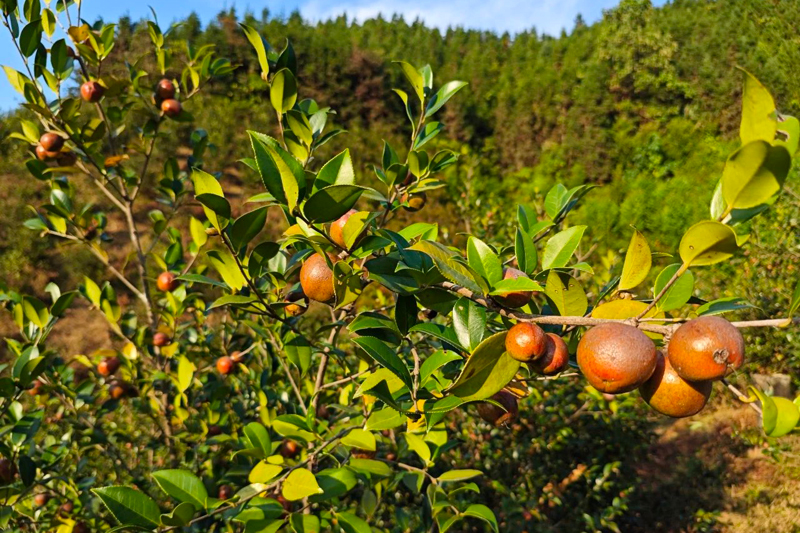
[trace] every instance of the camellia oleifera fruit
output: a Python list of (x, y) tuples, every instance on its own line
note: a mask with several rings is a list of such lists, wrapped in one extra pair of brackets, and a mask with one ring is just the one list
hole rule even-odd
[(712, 390), (713, 381), (703, 381), (689, 382), (680, 377), (673, 367), (669, 359), (659, 352), (657, 356), (657, 364), (652, 376), (639, 388), (642, 398), (655, 410), (660, 413), (671, 417), (678, 418), (691, 416), (699, 412), (706, 405)]
[(350, 217), (358, 211), (351, 209), (331, 224), (329, 232), (331, 240), (343, 249), (347, 249), (343, 232), (345, 226)]
[(174, 84), (170, 80), (165, 78), (159, 81), (157, 85), (155, 90), (156, 94), (160, 99), (164, 100), (173, 99), (175, 95), (176, 91)]
[[(513, 308), (519, 308), (529, 303), (530, 300), (533, 294), (531, 291), (517, 291), (515, 292), (511, 292), (500, 295), (496, 295), (493, 297), (497, 302), (506, 307)], [(527, 278), (528, 276), (520, 270), (509, 267), (504, 269), (503, 274), (503, 279), (508, 279)]]
[(173, 118), (177, 116), (181, 113), (182, 107), (179, 101), (171, 98), (162, 101), (160, 107), (161, 111), (167, 116)]
[(691, 381), (702, 381), (720, 379), (741, 367), (744, 361), (744, 340), (738, 329), (725, 319), (717, 316), (705, 316), (689, 321), (679, 327), (672, 336), (668, 346), (668, 356), (675, 371), (684, 379)]
[(47, 132), (42, 135), (39, 140), (39, 145), (43, 147), (45, 151), (52, 152), (59, 152), (63, 148), (64, 144), (64, 138), (57, 134), (52, 132)]
[(157, 279), (157, 286), (160, 291), (165, 292), (170, 292), (178, 287), (178, 282), (175, 277), (171, 272), (165, 271), (160, 274)]
[(113, 375), (118, 369), (120, 365), (120, 362), (119, 358), (115, 356), (111, 356), (103, 359), (99, 362), (97, 366), (97, 370), (99, 374), (105, 377)]
[(300, 283), (304, 294), (309, 298), (316, 301), (324, 303), (330, 302), (335, 296), (333, 281), (333, 273), (326, 260), (321, 254), (316, 253), (308, 257), (301, 268), (300, 273)]
[(223, 375), (228, 375), (232, 371), (234, 366), (234, 362), (232, 358), (228, 356), (223, 356), (218, 359), (216, 363), (216, 367), (219, 373)]
[(80, 93), (83, 100), (92, 103), (96, 103), (101, 99), (105, 92), (105, 87), (96, 81), (87, 81), (81, 85)]
[(569, 353), (568, 348), (564, 340), (559, 336), (553, 333), (546, 333), (545, 339), (545, 347), (543, 355), (535, 360), (529, 363), (529, 368), (533, 371), (546, 376), (556, 375), (566, 369), (569, 363)]
[(588, 330), (581, 339), (577, 349), (577, 361), (581, 371), (591, 385), (603, 392), (616, 394), (631, 391), (642, 385), (653, 373), (657, 361), (655, 344), (642, 331), (632, 326), (620, 323), (604, 323)]
[(532, 361), (541, 357), (545, 352), (547, 341), (547, 337), (541, 327), (535, 324), (523, 322), (515, 325), (508, 331), (505, 341), (505, 346), (506, 350), (512, 358), (525, 363)]
[(153, 336), (153, 346), (159, 347), (163, 347), (168, 345), (172, 342), (170, 338), (166, 333), (160, 332), (156, 332)]
[(302, 290), (293, 290), (287, 294), (284, 300), (287, 304), (284, 308), (286, 315), (293, 317), (300, 316), (308, 309), (309, 303), (309, 299)]
[(486, 402), (479, 403), (477, 409), (479, 416), (485, 421), (498, 427), (508, 424), (517, 418), (518, 414), (518, 403), (516, 397), (510, 392), (505, 390), (501, 390), (490, 398), (503, 407)]

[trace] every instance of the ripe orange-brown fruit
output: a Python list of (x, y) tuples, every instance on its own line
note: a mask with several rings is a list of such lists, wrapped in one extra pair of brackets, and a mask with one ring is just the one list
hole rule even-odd
[(43, 147), (46, 151), (53, 152), (59, 152), (64, 145), (64, 138), (57, 134), (52, 132), (47, 132), (42, 135), (39, 140), (39, 145)]
[(58, 153), (56, 159), (57, 165), (61, 167), (69, 167), (75, 165), (77, 161), (77, 156), (74, 152), (68, 151), (62, 151)]
[(46, 161), (54, 159), (59, 156), (59, 152), (55, 151), (49, 151), (44, 148), (41, 144), (38, 144), (35, 149), (35, 153), (37, 158), (42, 161)]
[(96, 81), (87, 81), (81, 85), (80, 91), (82, 99), (91, 103), (96, 103), (101, 99), (105, 91), (105, 87)]
[(170, 80), (165, 78), (159, 81), (156, 87), (155, 91), (158, 97), (162, 99), (162, 100), (173, 99), (175, 95), (176, 90), (174, 84)]
[(44, 383), (38, 379), (32, 383), (32, 384), (28, 391), (32, 396), (35, 396), (41, 394)]
[(160, 106), (161, 110), (166, 116), (170, 117), (174, 117), (180, 114), (182, 108), (180, 102), (177, 100), (171, 98), (163, 100)]
[(37, 506), (41, 507), (46, 505), (51, 497), (46, 493), (39, 493), (34, 496), (34, 502)]
[(568, 366), (569, 360), (569, 353), (567, 345), (561, 337), (552, 333), (547, 333), (544, 354), (539, 358), (529, 363), (529, 368), (533, 371), (548, 376), (554, 375), (560, 373)]
[(275, 498), (282, 506), (287, 512), (291, 512), (292, 510), (292, 502), (291, 502), (285, 498), (282, 494), (278, 494)]
[(330, 302), (335, 296), (333, 281), (333, 272), (322, 255), (317, 252), (306, 259), (300, 271), (300, 281), (303, 292), (308, 298), (325, 303)]
[(0, 482), (7, 484), (13, 482), (15, 477), (17, 473), (17, 469), (15, 464), (7, 458), (3, 457), (4, 458), (0, 458)]
[[(494, 298), (497, 302), (506, 307), (513, 308), (519, 308), (529, 303), (532, 296), (532, 291), (518, 291), (499, 295), (495, 295)], [(503, 279), (515, 279), (523, 277), (527, 278), (528, 276), (523, 272), (514, 268), (509, 267), (504, 269), (503, 275)]]
[(676, 330), (668, 344), (668, 356), (673, 368), (683, 378), (690, 381), (702, 381), (719, 379), (741, 367), (744, 361), (744, 340), (738, 329), (725, 319), (715, 316), (704, 316), (685, 323)]
[(233, 496), (234, 492), (231, 486), (227, 484), (224, 484), (219, 487), (218, 492), (218, 498), (222, 500), (228, 500)]
[(97, 368), (98, 373), (102, 376), (106, 377), (114, 374), (118, 369), (120, 365), (120, 361), (118, 357), (113, 356), (105, 358), (98, 363)]
[(412, 212), (416, 212), (422, 209), (425, 205), (427, 201), (427, 195), (423, 192), (418, 193), (414, 193), (412, 194), (406, 193), (402, 196), (401, 200), (405, 205), (403, 206), (406, 211)]
[(159, 347), (163, 347), (169, 345), (171, 341), (170, 337), (166, 334), (162, 332), (156, 332), (153, 336), (153, 346)]
[(216, 367), (219, 373), (225, 375), (229, 374), (233, 370), (234, 362), (232, 358), (228, 356), (223, 356), (218, 359), (216, 363)]
[(348, 212), (332, 223), (329, 231), (330, 239), (343, 249), (347, 249), (343, 233), (344, 226), (352, 215), (358, 211), (351, 209)]
[(300, 451), (300, 445), (296, 442), (288, 439), (283, 441), (281, 446), (280, 453), (283, 457), (288, 458), (292, 458), (296, 456)]
[(122, 398), (126, 395), (126, 388), (122, 384), (118, 383), (113, 383), (109, 388), (109, 395), (114, 399), (118, 400)]
[(710, 396), (713, 383), (709, 381), (689, 382), (680, 377), (673, 367), (669, 359), (659, 352), (654, 373), (639, 389), (644, 401), (659, 413), (676, 418), (692, 416), (702, 410)]
[(178, 287), (178, 282), (175, 277), (171, 272), (165, 271), (160, 274), (157, 279), (157, 286), (160, 291), (165, 292), (170, 292)]
[(297, 291), (292, 291), (287, 294), (284, 300), (288, 304), (284, 308), (285, 313), (289, 316), (294, 317), (302, 315), (308, 309), (309, 303), (309, 298), (304, 294), (302, 290), (295, 290)]
[(86, 523), (79, 521), (74, 524), (72, 529), (72, 533), (90, 533), (90, 529)]
[(485, 421), (498, 427), (508, 424), (518, 417), (518, 405), (516, 397), (506, 390), (501, 390), (490, 398), (498, 403), (503, 407), (486, 402), (479, 403), (477, 409), (479, 416)]
[(587, 330), (577, 347), (577, 363), (589, 383), (602, 392), (618, 394), (636, 389), (652, 375), (657, 361), (655, 344), (642, 331), (632, 326), (620, 323), (605, 323)]
[(223, 432), (221, 427), (217, 425), (210, 425), (208, 428), (208, 436), (212, 437), (220, 435)]
[(544, 354), (547, 341), (547, 337), (541, 327), (535, 324), (522, 322), (515, 325), (508, 331), (505, 342), (505, 347), (509, 354), (515, 359), (522, 362), (529, 362), (539, 358)]
[(59, 510), (60, 514), (64, 515), (68, 515), (71, 514), (74, 508), (74, 504), (70, 501), (67, 501), (60, 506)]

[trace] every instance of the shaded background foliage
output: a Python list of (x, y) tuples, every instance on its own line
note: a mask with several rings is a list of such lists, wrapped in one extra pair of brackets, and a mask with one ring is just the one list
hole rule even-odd
[[(590, 248), (578, 251), (618, 274), (630, 223), (648, 236), (654, 250), (675, 250), (679, 237), (692, 222), (707, 217), (707, 207), (726, 156), (737, 143), (741, 80), (736, 64), (752, 72), (777, 96), (780, 108), (793, 116), (800, 113), (800, 92), (794, 71), (800, 62), (800, 10), (792, 3), (763, 0), (677, 0), (657, 10), (645, 0), (626, 0), (591, 27), (578, 20), (570, 33), (555, 37), (526, 32), (512, 36), (465, 29), (438, 30), (397, 17), (354, 23), (343, 17), (310, 25), (295, 13), (285, 19), (226, 11), (205, 28), (191, 15), (176, 29), (176, 37), (216, 46), (218, 53), (241, 67), (227, 81), (211, 83), (189, 106), (198, 126), (208, 129), (213, 145), (205, 166), (224, 170), (225, 188), (241, 201), (258, 188), (258, 176), (236, 161), (250, 149), (246, 130), (274, 131), (277, 127), (256, 59), (236, 22), (245, 21), (276, 44), (288, 37), (298, 52), (303, 93), (338, 111), (332, 121), (348, 130), (347, 140), (335, 138), (320, 154), (321, 161), (350, 145), (360, 181), (375, 180), (371, 165), (378, 162), (382, 137), (397, 145), (405, 144), (404, 111), (399, 100), (389, 98), (393, 86), (402, 85), (401, 74), (390, 62), (401, 57), (417, 65), (430, 62), (438, 79), (463, 79), (471, 84), (444, 110), (445, 133), (434, 144), (462, 151), (459, 163), (448, 171), (449, 188), (438, 193), (424, 210), (424, 219), (438, 221), (445, 239), (458, 245), (463, 231), (499, 238), (510, 230), (516, 202), (540, 205), (544, 193), (557, 181), (567, 186), (597, 184), (570, 221), (588, 225)], [(484, 498), (508, 530), (569, 531), (611, 528), (615, 520), (626, 530), (713, 530), (716, 518), (703, 514), (702, 505), (720, 505), (713, 497), (688, 505), (661, 529), (645, 518), (657, 491), (634, 490), (639, 472), (631, 458), (641, 457), (652, 436), (652, 425), (635, 401), (610, 402), (593, 398), (603, 409), (583, 417), (588, 394), (578, 383), (539, 389), (540, 396), (527, 399), (520, 422), (508, 432), (466, 422), (467, 414), (454, 415), (451, 423), (466, 444), (447, 456), (453, 465), (478, 465), (494, 475), (482, 481)], [(707, 272), (696, 293), (703, 298), (743, 295), (757, 306), (751, 317), (779, 315), (797, 278), (800, 207), (796, 169), (787, 180), (786, 191), (769, 216), (754, 219), (748, 254)], [(100, 275), (101, 269), (86, 252), (61, 255), (20, 227), (28, 205), (47, 193), (25, 175), (20, 145), (4, 141), (0, 145), (0, 202), (0, 280), (23, 289), (41, 292), (48, 281), (74, 287), (85, 273)], [(800, 384), (800, 342), (792, 332), (749, 332), (753, 369), (790, 372)], [(126, 57), (138, 57), (150, 45), (145, 25), (122, 18), (117, 45), (108, 64), (122, 73)], [(191, 127), (178, 128), (174, 145), (157, 149), (154, 168), (178, 145), (187, 157)], [(380, 508), (385, 524), (401, 527), (410, 502)], [(88, 350), (102, 346), (108, 339), (71, 339), (74, 349)], [(737, 428), (730, 440), (738, 447), (754, 443), (753, 436)], [(689, 465), (686, 478), (724, 474)], [(0, 132), (4, 137), (15, 127), (12, 117), (5, 117)], [(176, 218), (179, 225), (187, 222), (189, 210)], [(141, 68), (155, 70), (152, 56)]]

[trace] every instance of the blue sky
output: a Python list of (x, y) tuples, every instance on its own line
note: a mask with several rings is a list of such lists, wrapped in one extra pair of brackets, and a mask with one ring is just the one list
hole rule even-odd
[[(619, 0), (452, 0), (436, 2), (429, 0), (296, 0), (262, 1), (204, 0), (161, 2), (137, 0), (83, 0), (82, 15), (84, 19), (92, 21), (101, 14), (106, 21), (115, 20), (126, 14), (135, 20), (152, 17), (149, 5), (155, 6), (162, 27), (170, 22), (184, 17), (193, 11), (197, 13), (204, 24), (212, 20), (219, 11), (234, 6), (239, 14), (249, 11), (258, 14), (266, 6), (273, 16), (287, 15), (297, 8), (305, 19), (313, 21), (325, 19), (345, 13), (359, 21), (381, 13), (388, 16), (395, 13), (403, 14), (408, 21), (419, 17), (430, 25), (445, 29), (449, 26), (459, 26), (513, 33), (534, 27), (540, 32), (558, 36), (562, 28), (571, 29), (575, 18), (580, 13), (589, 24), (601, 18), (603, 10), (615, 6)], [(5, 29), (0, 26), (0, 63), (22, 70), (22, 64)], [(7, 110), (16, 106), (21, 99), (8, 84), (4, 76), (0, 75), (0, 110)], [(655, 0), (654, 4), (661, 5), (666, 0)]]

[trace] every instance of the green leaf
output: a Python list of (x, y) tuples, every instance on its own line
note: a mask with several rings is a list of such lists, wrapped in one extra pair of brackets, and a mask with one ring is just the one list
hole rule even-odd
[(371, 533), (372, 531), (367, 522), (350, 512), (343, 512), (337, 514), (339, 525), (346, 533)]
[(462, 371), (448, 392), (466, 401), (483, 400), (500, 391), (515, 375), (519, 367), (520, 363), (506, 353), (504, 344), (507, 332), (503, 331), (495, 334), (483, 341), (474, 351), (467, 361)]
[[(357, 479), (354, 473), (351, 469), (344, 467), (339, 468), (331, 468), (320, 471), (316, 474), (316, 479), (324, 493), (316, 495), (310, 497), (310, 501), (315, 502), (323, 501), (342, 496), (354, 488), (358, 484)], [(406, 417), (403, 417), (404, 422)]]
[(517, 228), (515, 239), (515, 253), (519, 268), (529, 276), (533, 274), (538, 263), (538, 252), (531, 236), (523, 228)]
[(371, 431), (379, 431), (396, 428), (405, 424), (407, 420), (405, 415), (392, 408), (387, 407), (383, 409), (373, 411), (370, 415), (367, 421), (366, 428)]
[(306, 202), (303, 208), (304, 215), (313, 223), (321, 223), (330, 222), (336, 220), (353, 208), (353, 207), (361, 196), (367, 189), (360, 186), (349, 184), (335, 184), (316, 191)]
[(355, 175), (349, 149), (346, 149), (324, 164), (317, 174), (313, 187), (314, 191), (336, 184), (341, 185), (350, 185), (355, 183)]
[(418, 150), (434, 138), (444, 129), (444, 125), (438, 122), (431, 122), (425, 124), (422, 129), (418, 133), (414, 142), (413, 149)]
[(291, 514), (290, 523), (294, 533), (318, 533), (320, 530), (320, 521), (318, 517), (310, 514), (293, 513)]
[(486, 506), (481, 504), (471, 504), (463, 513), (464, 516), (477, 518), (489, 524), (495, 533), (499, 533), (498, 525), (494, 514), (492, 510)]
[(169, 513), (161, 514), (160, 519), (162, 525), (180, 527), (187, 525), (195, 513), (195, 509), (193, 505), (184, 501), (178, 505)]
[(791, 157), (787, 149), (783, 146), (773, 146), (764, 140), (756, 140), (743, 146), (731, 155), (726, 163), (722, 177), (722, 196), (727, 206), (738, 209), (745, 209), (752, 208), (764, 203), (780, 191), (791, 167)]
[(297, 99), (297, 83), (295, 77), (288, 68), (280, 69), (273, 77), (270, 88), (270, 101), (279, 115), (283, 114), (294, 107)]
[(269, 71), (269, 65), (267, 52), (270, 47), (256, 29), (240, 22), (240, 26), (245, 33), (247, 38), (255, 50), (257, 55), (259, 64), (262, 72), (262, 78), (266, 81)]
[[(214, 176), (198, 169), (193, 169), (192, 176), (196, 197), (203, 195), (213, 195), (224, 199), (224, 194), (221, 185)], [(221, 231), (224, 226), (219, 220), (215, 211), (204, 204), (204, 211), (208, 219), (214, 227)], [(230, 213), (230, 208), (227, 212)]]
[(422, 461), (424, 465), (428, 465), (431, 460), (431, 451), (427, 443), (422, 438), (415, 434), (406, 432), (404, 436), (409, 447), (413, 452), (417, 454)]
[(646, 279), (652, 265), (652, 258), (650, 248), (643, 234), (637, 230), (634, 230), (625, 258), (623, 269), (619, 285), (619, 291), (626, 291), (636, 287)]
[(19, 42), (20, 51), (26, 58), (29, 57), (35, 53), (41, 42), (42, 34), (42, 25), (41, 20), (38, 18), (28, 23), (23, 29), (20, 35)]
[(184, 356), (180, 356), (178, 364), (178, 383), (180, 392), (186, 391), (192, 383), (194, 373), (196, 369), (196, 366)]
[(247, 213), (236, 219), (233, 223), (231, 228), (230, 239), (234, 249), (239, 250), (246, 245), (261, 232), (266, 221), (268, 207), (264, 206)]
[(689, 228), (682, 238), (679, 247), (679, 254), (685, 265), (693, 266), (708, 266), (726, 260), (734, 255), (738, 248), (738, 244), (735, 232), (728, 226), (716, 221), (707, 220), (699, 222)]
[(545, 294), (552, 303), (561, 316), (581, 316), (585, 314), (588, 308), (588, 299), (583, 289), (576, 279), (563, 272), (551, 271), (548, 276), (546, 283)]
[(439, 243), (426, 240), (420, 240), (409, 249), (419, 251), (431, 257), (440, 273), (453, 283), (460, 285), (476, 293), (482, 293), (483, 291), (477, 283), (475, 279), (478, 273), (474, 273), (462, 263), (453, 260), (455, 253)]
[(736, 297), (729, 297), (720, 299), (705, 303), (697, 308), (696, 312), (698, 316), (711, 315), (719, 315), (727, 312), (754, 307), (754, 306), (742, 298)]
[(436, 94), (432, 97), (427, 106), (425, 114), (425, 118), (428, 118), (441, 108), (453, 95), (469, 83), (455, 80), (447, 83), (440, 87)]
[[(686, 270), (668, 290), (655, 306), (661, 311), (666, 312), (681, 308), (690, 300), (694, 289), (694, 277), (690, 270)], [(661, 271), (656, 279), (653, 291), (654, 295), (659, 295), (667, 283), (676, 273), (682, 266), (679, 262), (668, 266)]]
[(401, 68), (406, 78), (412, 86), (421, 103), (424, 99), (424, 82), (422, 76), (418, 70), (410, 64), (404, 61), (395, 61)]
[(393, 475), (392, 469), (385, 463), (377, 460), (356, 458), (351, 458), (349, 464), (350, 467), (357, 471), (382, 477), (389, 477)]
[(741, 69), (745, 76), (742, 103), (742, 115), (740, 127), (740, 136), (743, 144), (747, 144), (755, 140), (763, 140), (771, 143), (774, 140), (777, 124), (774, 114), (776, 108), (773, 98), (767, 89), (751, 74), (743, 69)]
[(246, 280), (241, 272), (235, 260), (231, 254), (226, 251), (221, 251), (213, 250), (208, 252), (207, 256), (211, 264), (220, 275), (225, 283), (234, 291), (238, 291), (246, 284)]
[(789, 317), (793, 316), (796, 311), (800, 308), (800, 280), (798, 280), (794, 290), (789, 308)]
[(299, 199), (301, 184), (305, 184), (302, 174), (302, 166), (298, 167), (297, 160), (290, 154), (281, 148), (275, 140), (252, 131), (248, 131), (255, 157), (257, 167), (266, 188), (275, 198), (279, 202), (287, 205), (290, 211), (294, 210)]
[(140, 526), (152, 530), (160, 524), (160, 510), (156, 502), (142, 492), (129, 487), (121, 486), (111, 486), (91, 490), (97, 495), (117, 521), (122, 525)]
[(374, 435), (369, 431), (359, 428), (357, 428), (352, 430), (342, 438), (341, 443), (348, 446), (370, 451), (375, 451), (376, 447), (376, 440)]
[(436, 370), (453, 361), (461, 360), (463, 358), (456, 353), (448, 350), (440, 349), (425, 359), (420, 368), (420, 383), (423, 387), (426, 382)]
[(248, 476), (248, 480), (251, 484), (260, 483), (268, 483), (280, 474), (284, 468), (280, 465), (272, 464), (265, 460), (262, 460), (251, 470)]
[(456, 482), (468, 480), (483, 475), (483, 472), (479, 470), (469, 469), (463, 469), (461, 470), (451, 470), (442, 474), (437, 478), (441, 482)]
[(182, 502), (186, 502), (190, 503), (199, 509), (205, 509), (208, 504), (208, 495), (205, 487), (200, 479), (193, 473), (186, 470), (173, 469), (156, 471), (152, 474), (160, 488), (167, 494)]
[(251, 422), (244, 427), (244, 435), (248, 440), (251, 448), (259, 449), (263, 453), (263, 457), (269, 457), (272, 453), (272, 446), (270, 437), (265, 427), (261, 424), (257, 422)]
[(292, 471), (283, 482), (282, 490), (282, 494), (288, 501), (297, 501), (310, 496), (323, 493), (316, 479), (311, 471), (303, 468), (299, 468)]
[(308, 340), (303, 336), (298, 334), (293, 331), (288, 331), (284, 338), (284, 351), (289, 360), (299, 369), (302, 377), (306, 374), (310, 365), (312, 353), (312, 347)]
[(194, 244), (199, 248), (203, 246), (207, 242), (208, 236), (205, 232), (205, 227), (201, 221), (194, 217), (190, 217), (190, 231)]
[(394, 350), (378, 339), (373, 337), (359, 337), (354, 339), (354, 342), (360, 346), (367, 354), (382, 366), (389, 370), (402, 380), (407, 387), (412, 388), (412, 382), (410, 373), (407, 367)]
[(467, 256), (470, 267), (487, 280), (491, 286), (503, 279), (503, 271), (502, 264), (499, 258), (491, 248), (478, 238), (470, 236), (467, 245)]
[(489, 293), (492, 295), (501, 295), (513, 292), (526, 291), (532, 291), (541, 292), (546, 289), (530, 278), (524, 277), (515, 278), (503, 279), (495, 284), (493, 290)]
[(467, 298), (463, 297), (456, 302), (453, 312), (453, 327), (460, 344), (471, 351), (475, 349), (483, 339), (486, 328), (486, 309)]
[(772, 398), (776, 408), (777, 413), (776, 415), (775, 426), (767, 435), (773, 437), (780, 437), (785, 435), (794, 430), (800, 420), (800, 410), (791, 400), (778, 396)]
[(542, 268), (546, 270), (565, 267), (579, 245), (586, 226), (574, 226), (558, 233), (549, 239), (545, 247), (542, 262)]

